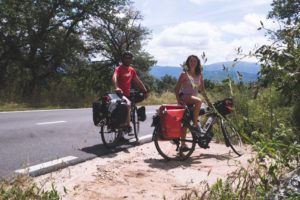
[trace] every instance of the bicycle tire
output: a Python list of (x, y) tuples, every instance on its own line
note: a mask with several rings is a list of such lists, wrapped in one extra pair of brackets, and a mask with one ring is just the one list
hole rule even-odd
[(235, 129), (231, 123), (226, 119), (221, 119), (221, 126), (222, 130), (225, 140), (225, 142), (228, 142), (228, 144), (235, 153), (239, 156), (243, 155), (243, 146), (241, 138), (239, 133)]
[(108, 129), (106, 125), (102, 125), (101, 128), (100, 132), (102, 141), (104, 146), (108, 148), (113, 148), (117, 146), (118, 144), (119, 139), (122, 135), (122, 132), (118, 129), (117, 129), (113, 131), (108, 131)]
[(176, 139), (161, 139), (161, 128), (159, 123), (155, 127), (153, 134), (153, 138), (155, 145), (156, 148), (159, 154), (165, 159), (169, 161), (182, 161), (188, 159), (194, 151), (195, 150), (196, 142), (194, 134), (189, 134), (190, 137), (186, 138), (191, 142), (186, 141), (186, 143), (191, 143), (192, 145), (188, 151), (184, 152), (181, 151), (179, 145), (180, 147), (180, 138)]
[(138, 138), (139, 130), (139, 124), (140, 126), (138, 119), (137, 108), (138, 107), (134, 106), (132, 111), (131, 122), (132, 120), (134, 134), (137, 142), (139, 141), (139, 136)]

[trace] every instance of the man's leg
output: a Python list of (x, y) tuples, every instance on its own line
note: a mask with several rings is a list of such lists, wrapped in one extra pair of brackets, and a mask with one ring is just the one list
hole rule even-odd
[(125, 96), (123, 96), (123, 99), (125, 99), (127, 103), (128, 109), (127, 122), (127, 124), (130, 128), (130, 123), (131, 119), (130, 115), (131, 107), (131, 101)]

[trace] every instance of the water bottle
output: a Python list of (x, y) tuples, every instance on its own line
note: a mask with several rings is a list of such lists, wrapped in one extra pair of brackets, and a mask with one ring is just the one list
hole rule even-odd
[(214, 119), (214, 116), (212, 115), (211, 114), (208, 118), (208, 119), (205, 124), (203, 130), (206, 132), (210, 126)]

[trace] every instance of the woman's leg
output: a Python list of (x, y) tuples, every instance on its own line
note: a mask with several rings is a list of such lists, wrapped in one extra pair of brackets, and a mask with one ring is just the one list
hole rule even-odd
[(193, 125), (197, 125), (198, 123), (198, 118), (200, 111), (202, 102), (201, 99), (195, 96), (185, 95), (184, 94), (181, 98), (181, 100), (185, 102), (185, 104), (190, 105), (195, 105), (194, 109), (193, 110)]
[(187, 127), (183, 126), (181, 129), (181, 140), (182, 138), (181, 142), (181, 146), (184, 146), (185, 145), (185, 141), (184, 140), (186, 139), (186, 135)]

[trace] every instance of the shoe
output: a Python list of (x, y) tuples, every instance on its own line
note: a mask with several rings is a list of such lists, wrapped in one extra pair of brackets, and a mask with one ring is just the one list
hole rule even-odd
[(132, 127), (131, 126), (127, 126), (126, 128), (126, 132), (127, 132), (129, 136), (133, 136), (134, 134), (132, 131)]
[(132, 132), (132, 127), (131, 126), (127, 126), (127, 131), (128, 133)]
[(126, 143), (130, 142), (128, 141), (130, 140), (123, 137), (125, 136), (123, 136), (119, 138), (119, 142)]
[(186, 145), (182, 146), (180, 148), (181, 153), (182, 152), (186, 152), (191, 150), (191, 148), (190, 148)]
[(205, 135), (206, 132), (198, 125), (193, 125), (192, 127), (192, 131), (196, 133), (197, 136), (201, 136)]

